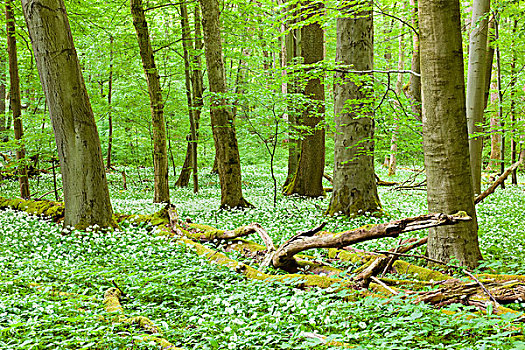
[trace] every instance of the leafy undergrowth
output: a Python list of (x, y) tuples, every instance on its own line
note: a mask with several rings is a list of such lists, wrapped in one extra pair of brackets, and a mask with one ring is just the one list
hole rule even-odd
[[(335, 293), (316, 289), (305, 291), (294, 289), (287, 285), (248, 281), (233, 271), (209, 263), (199, 257), (190, 249), (163, 238), (155, 237), (147, 227), (126, 226), (112, 233), (64, 230), (55, 224), (17, 212), (5, 211), (0, 213), (0, 289), (0, 349), (155, 349), (159, 347), (142, 341), (143, 331), (134, 325), (112, 324), (102, 305), (103, 293), (115, 282), (130, 296), (122, 301), (126, 316), (145, 316), (153, 320), (168, 341), (185, 349), (337, 349), (341, 347), (323, 345), (317, 340), (304, 337), (305, 333), (316, 333), (360, 349), (524, 349), (521, 329), (511, 325), (512, 317), (465, 314), (451, 304), (452, 316), (424, 304), (415, 305), (398, 299), (363, 298), (352, 302), (345, 301), (345, 292)], [(172, 189), (171, 196), (181, 216), (222, 228), (232, 228), (256, 221), (267, 229), (277, 244), (299, 231), (309, 229), (324, 221), (329, 221), (329, 230), (338, 231), (388, 219), (362, 218), (351, 220), (341, 217), (328, 219), (322, 215), (329, 199), (310, 200), (279, 197), (275, 209), (271, 200), (271, 179), (255, 167), (244, 169), (245, 195), (257, 208), (247, 211), (218, 211), (218, 178), (210, 175), (201, 176), (201, 191), (197, 196), (187, 189)], [(523, 273), (525, 265), (523, 218), (523, 186), (495, 193), (478, 206), (482, 249), (487, 261), (483, 264), (499, 272)], [(125, 213), (152, 213), (160, 207), (151, 203), (151, 182), (141, 182), (128, 174), (128, 191), (122, 191), (119, 173), (109, 174), (115, 211)], [(381, 198), (385, 209), (393, 219), (425, 213), (426, 200), (424, 191), (396, 191), (381, 187)], [(367, 250), (391, 248), (395, 241), (385, 239), (360, 245)], [(44, 193), (49, 190), (50, 178), (32, 182), (34, 192)], [(17, 183), (4, 182), (1, 189), (3, 196), (16, 196)], [(409, 176), (410, 172), (399, 172), (398, 181)], [(149, 177), (142, 168), (142, 179)], [(281, 181), (285, 172), (279, 171)]]

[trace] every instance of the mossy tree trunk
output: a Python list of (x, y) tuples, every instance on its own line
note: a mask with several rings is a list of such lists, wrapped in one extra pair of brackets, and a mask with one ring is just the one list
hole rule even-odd
[[(335, 159), (332, 196), (328, 210), (328, 214), (342, 213), (348, 216), (361, 215), (367, 212), (371, 213), (381, 211), (381, 206), (377, 190), (374, 167), (374, 121), (372, 76), (363, 74), (351, 76), (342, 72), (337, 72), (335, 77), (336, 81), (334, 89), (335, 101), (336, 134), (335, 139)], [(336, 62), (347, 67), (351, 65), (353, 70), (363, 71), (373, 69), (373, 26), (372, 1), (367, 1), (347, 5), (344, 9), (346, 16), (337, 19), (337, 41)]]
[(450, 214), (459, 210), (465, 211), (474, 220), (453, 226), (434, 228), (429, 231), (428, 250), (429, 257), (441, 261), (447, 262), (454, 258), (459, 260), (459, 264), (471, 267), (477, 266), (482, 257), (479, 249), (476, 216), (469, 155), (465, 99), (465, 92), (459, 0), (419, 0), (421, 61), (426, 63), (421, 66), (423, 106), (423, 137), (427, 183), (427, 196), (429, 212), (439, 212)]
[[(301, 196), (316, 197), (324, 195), (324, 190), (322, 184), (322, 179), (324, 171), (325, 155), (325, 130), (323, 124), (325, 108), (324, 103), (324, 85), (320, 75), (309, 76), (304, 91), (304, 95), (308, 101), (304, 107), (302, 114), (298, 117), (298, 125), (303, 127), (300, 154), (297, 169), (290, 183), (285, 189), (286, 195), (297, 194)], [(301, 33), (300, 52), (304, 64), (308, 65), (320, 62), (324, 59), (324, 31), (319, 22), (315, 21), (300, 28)], [(306, 1), (296, 6), (301, 6), (302, 20), (307, 20), (323, 11), (322, 4), (314, 1)]]
[(204, 38), (205, 52), (209, 86), (211, 95), (210, 108), (212, 130), (215, 144), (217, 164), (221, 189), (221, 208), (248, 207), (252, 206), (244, 198), (242, 194), (241, 169), (239, 152), (233, 116), (231, 109), (225, 96), (226, 90), (224, 63), (223, 59), (219, 16), (220, 12), (218, 0), (199, 0), (202, 8), (203, 20), (202, 19)]
[(154, 171), (154, 202), (170, 203), (168, 177), (168, 163), (166, 133), (166, 125), (164, 115), (164, 104), (163, 100), (159, 74), (155, 64), (154, 56), (150, 40), (148, 27), (143, 8), (142, 0), (130, 0), (131, 10), (133, 21), (137, 36), (141, 59), (146, 77), (150, 102), (152, 118), (153, 142), (154, 149), (153, 153)]
[(102, 227), (113, 225), (112, 211), (98, 132), (79, 64), (63, 0), (23, 0), (22, 5), (42, 85), (48, 104), (60, 161), (62, 175), (65, 210), (64, 224), (82, 228), (96, 224)]
[(23, 144), (23, 136), (22, 113), (21, 102), (20, 83), (18, 67), (16, 40), (15, 21), (12, 4), (12, 0), (6, 0), (6, 24), (7, 40), (10, 80), (10, 94), (9, 92), (10, 103), (13, 119), (15, 139), (17, 143), (16, 148), (17, 170), (21, 197), (26, 199), (30, 197), (29, 185), (27, 168), (25, 158), (25, 148)]

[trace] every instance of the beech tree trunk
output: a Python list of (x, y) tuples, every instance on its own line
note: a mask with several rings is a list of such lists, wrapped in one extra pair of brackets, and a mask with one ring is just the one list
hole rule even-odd
[(108, 135), (108, 144), (106, 162), (106, 168), (109, 169), (111, 168), (112, 149), (113, 141), (113, 130), (112, 107), (112, 103), (113, 71), (113, 45), (114, 41), (113, 36), (110, 35), (110, 55), (109, 59), (110, 61), (109, 68), (108, 91), (107, 102), (108, 100), (108, 128), (109, 126)]
[(6, 110), (6, 84), (7, 56), (7, 52), (8, 51), (4, 50), (3, 42), (0, 47), (0, 141), (5, 139), (3, 133), (6, 129), (6, 121), (7, 117)]
[(20, 82), (18, 68), (15, 25), (15, 20), (12, 5), (12, 0), (6, 0), (6, 24), (7, 40), (10, 80), (10, 104), (13, 117), (14, 130), (14, 134), (16, 142), (16, 150), (17, 170), (19, 182), (20, 196), (25, 199), (30, 197), (27, 167), (25, 159), (25, 148), (22, 141), (23, 136), (22, 113), (21, 103)]
[(427, 196), (429, 212), (438, 212), (450, 214), (459, 210), (465, 211), (474, 220), (453, 226), (434, 228), (429, 231), (428, 250), (429, 257), (441, 261), (447, 262), (454, 258), (459, 260), (459, 264), (471, 267), (477, 266), (482, 257), (479, 249), (476, 216), (468, 147), (468, 139), (466, 113), (459, 0), (419, 0), (419, 10), (421, 61), (426, 63), (421, 66), (423, 113), (423, 137), (427, 183)]
[(224, 96), (226, 89), (219, 16), (220, 12), (218, 0), (199, 0), (202, 8), (203, 20), (202, 19), (206, 61), (211, 98), (210, 109), (212, 129), (215, 145), (218, 170), (221, 189), (221, 208), (249, 207), (252, 205), (246, 201), (242, 195), (241, 166), (233, 116), (227, 100)]
[(289, 77), (285, 84), (283, 93), (288, 94), (287, 115), (288, 126), (289, 130), (288, 135), (288, 153), (287, 176), (282, 188), (285, 190), (291, 182), (297, 171), (300, 156), (301, 142), (298, 137), (297, 124), (297, 117), (298, 109), (293, 94), (298, 93), (297, 84), (294, 67), (295, 63), (294, 60), (301, 56), (301, 29), (291, 28), (295, 22), (295, 15), (298, 8), (290, 4), (285, 11), (289, 12), (287, 16), (288, 20), (284, 24), (283, 32), (289, 29), (289, 33), (285, 35), (283, 51), (283, 66), (288, 67), (284, 70)]
[[(390, 155), (388, 171), (388, 176), (392, 176), (396, 174), (397, 166), (397, 154), (398, 150), (397, 135), (399, 131), (399, 117), (395, 115), (394, 120), (393, 130), (391, 140)], [(399, 35), (398, 40), (398, 60), (397, 69), (400, 71), (404, 70), (404, 45), (403, 41), (404, 37), (403, 35)], [(399, 98), (403, 92), (403, 73), (398, 73), (397, 75), (395, 92)], [(396, 114), (397, 115), (402, 113), (402, 107), (397, 100), (393, 102), (396, 109), (397, 109)], [(400, 28), (402, 32), (403, 29), (403, 25), (404, 24), (400, 23)], [(404, 3), (401, 4), (401, 9), (404, 10)]]
[(161, 202), (170, 203), (168, 177), (168, 163), (165, 120), (164, 115), (164, 107), (159, 74), (156, 67), (147, 24), (143, 9), (142, 0), (130, 0), (131, 12), (133, 19), (133, 24), (136, 30), (140, 53), (147, 82), (152, 116), (153, 143), (154, 149), (153, 153), (154, 173), (154, 202), (160, 203)]
[[(183, 55), (185, 67), (185, 76), (186, 92), (188, 103), (188, 107), (190, 126), (190, 133), (188, 136), (188, 145), (184, 164), (175, 186), (184, 187), (188, 186), (189, 182), (190, 174), (193, 174), (193, 187), (194, 193), (198, 192), (198, 179), (197, 156), (197, 133), (200, 114), (200, 107), (196, 105), (195, 99), (200, 97), (194, 96), (196, 93), (196, 89), (192, 88), (192, 84), (198, 84), (192, 76), (195, 72), (191, 70), (191, 63), (195, 63), (195, 49), (192, 42), (187, 6), (184, 2), (180, 4), (181, 16), (182, 39), (183, 47)], [(195, 43), (198, 41), (197, 37), (201, 35), (197, 30)], [(202, 101), (202, 90), (200, 98)], [(202, 81), (202, 74), (200, 76)], [(197, 18), (195, 21), (198, 23)]]
[[(334, 85), (336, 130), (335, 139), (335, 159), (332, 196), (328, 210), (328, 214), (342, 213), (348, 216), (362, 215), (366, 213), (373, 213), (381, 210), (381, 205), (377, 191), (374, 167), (374, 143), (373, 139), (374, 129), (373, 93), (372, 89), (373, 77), (369, 74), (353, 76), (339, 72), (335, 74), (336, 81)], [(346, 16), (337, 19), (337, 39), (336, 62), (348, 66), (352, 65), (352, 70), (373, 70), (373, 26), (372, 1), (367, 1), (346, 6), (344, 10)], [(356, 77), (360, 77), (359, 83), (356, 83)]]
[[(421, 77), (411, 74), (409, 84), (408, 95), (411, 105), (412, 113), (417, 120), (422, 121), (421, 92)], [(420, 73), (420, 52), (419, 37), (417, 33), (413, 33), (413, 43), (412, 54), (411, 69), (413, 72)], [(410, 0), (410, 5), (412, 9), (412, 25), (416, 30), (419, 28), (418, 11), (418, 0)]]
[(82, 228), (95, 224), (104, 228), (113, 224), (113, 212), (110, 201), (99, 136), (79, 64), (63, 0), (22, 0), (23, 9), (41, 81), (48, 105), (60, 161), (62, 176), (65, 207), (64, 225)]
[(470, 137), (469, 142), (470, 159), (474, 194), (481, 194), (481, 178), (483, 138), (480, 136), (472, 136), (483, 131), (480, 125), (483, 121), (485, 93), (486, 85), (487, 45), (488, 39), (488, 15), (490, 8), (490, 0), (475, 0), (473, 4), (469, 52), (467, 83), (466, 104), (468, 127)]
[[(322, 125), (325, 110), (324, 101), (324, 84), (319, 76), (309, 77), (304, 92), (305, 97), (309, 100), (298, 120), (298, 124), (307, 128), (302, 133), (301, 149), (296, 173), (284, 191), (287, 195), (296, 194), (309, 197), (318, 197), (324, 195), (324, 190), (322, 184), (322, 179), (324, 171), (325, 155), (325, 129)], [(314, 22), (304, 26), (300, 29), (301, 33), (301, 55), (305, 65), (314, 64), (324, 59), (324, 33), (320, 23)], [(314, 1), (307, 1), (299, 5), (305, 20), (322, 11), (322, 4)]]

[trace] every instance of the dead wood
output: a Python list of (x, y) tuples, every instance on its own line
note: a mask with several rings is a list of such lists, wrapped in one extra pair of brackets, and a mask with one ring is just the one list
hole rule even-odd
[(375, 174), (376, 182), (377, 185), (380, 186), (395, 186), (400, 184), (398, 182), (388, 181), (381, 180), (377, 174)]
[(323, 177), (329, 181), (331, 185), (332, 184), (333, 186), (333, 178), (327, 174), (325, 173), (324, 172)]
[(108, 320), (112, 322), (119, 323), (136, 324), (146, 332), (150, 334), (154, 334), (159, 336), (144, 335), (141, 340), (146, 342), (153, 341), (164, 349), (183, 350), (178, 348), (168, 341), (162, 338), (159, 330), (149, 318), (142, 316), (138, 316), (129, 318), (124, 315), (124, 309), (120, 303), (120, 299), (122, 295), (120, 288), (110, 287), (104, 294), (103, 304), (106, 312), (115, 314), (115, 316)]
[(361, 288), (367, 288), (369, 283), (370, 279), (378, 275), (383, 270), (383, 274), (388, 270), (389, 270), (395, 261), (399, 256), (399, 254), (404, 254), (409, 251), (424, 244), (428, 241), (428, 236), (409, 245), (400, 245), (389, 251), (390, 252), (383, 252), (391, 255), (381, 255), (376, 258), (370, 265), (353, 278), (354, 282), (355, 280)]
[(523, 161), (523, 159), (521, 159), (515, 163), (508, 168), (503, 174), (499, 176), (497, 180), (482, 193), (475, 198), (475, 204), (477, 204), (484, 200), (484, 199), (495, 191), (498, 186), (502, 184), (505, 180), (514, 170), (518, 168)]
[(466, 213), (461, 212), (453, 215), (439, 214), (432, 214), (398, 220), (387, 223), (375, 225), (369, 225), (353, 230), (337, 233), (319, 232), (322, 227), (296, 235), (282, 245), (277, 251), (272, 261), (274, 266), (289, 272), (294, 272), (298, 270), (298, 265), (294, 255), (306, 250), (316, 248), (342, 248), (352, 244), (374, 239), (386, 237), (397, 237), (402, 233), (444, 225), (451, 225), (472, 219)]

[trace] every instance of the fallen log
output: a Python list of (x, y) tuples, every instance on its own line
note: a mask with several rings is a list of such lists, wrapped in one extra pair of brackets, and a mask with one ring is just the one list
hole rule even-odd
[(499, 176), (497, 180), (482, 193), (475, 198), (475, 204), (477, 204), (484, 200), (484, 199), (495, 191), (498, 186), (502, 184), (505, 180), (514, 170), (518, 168), (523, 161), (523, 159), (521, 159), (515, 163), (508, 168), (503, 174)]
[(369, 225), (353, 230), (337, 233), (320, 232), (317, 229), (296, 235), (279, 247), (272, 260), (274, 267), (282, 269), (289, 272), (296, 272), (299, 266), (294, 256), (299, 253), (306, 250), (316, 248), (342, 248), (352, 244), (374, 239), (386, 237), (397, 237), (402, 233), (445, 225), (451, 225), (472, 219), (463, 211), (453, 215), (439, 214), (432, 214), (392, 221), (388, 223), (373, 225)]
[[(104, 294), (103, 301), (105, 312), (115, 314), (110, 320), (115, 323), (119, 323), (136, 324), (148, 334), (142, 336), (142, 341), (149, 342), (154, 342), (163, 349), (184, 350), (180, 348), (176, 347), (171, 343), (162, 337), (158, 329), (149, 318), (142, 316), (133, 317), (129, 318), (124, 315), (124, 310), (120, 302), (120, 297), (123, 295), (119, 288), (111, 287)], [(155, 336), (150, 335), (155, 333)]]

